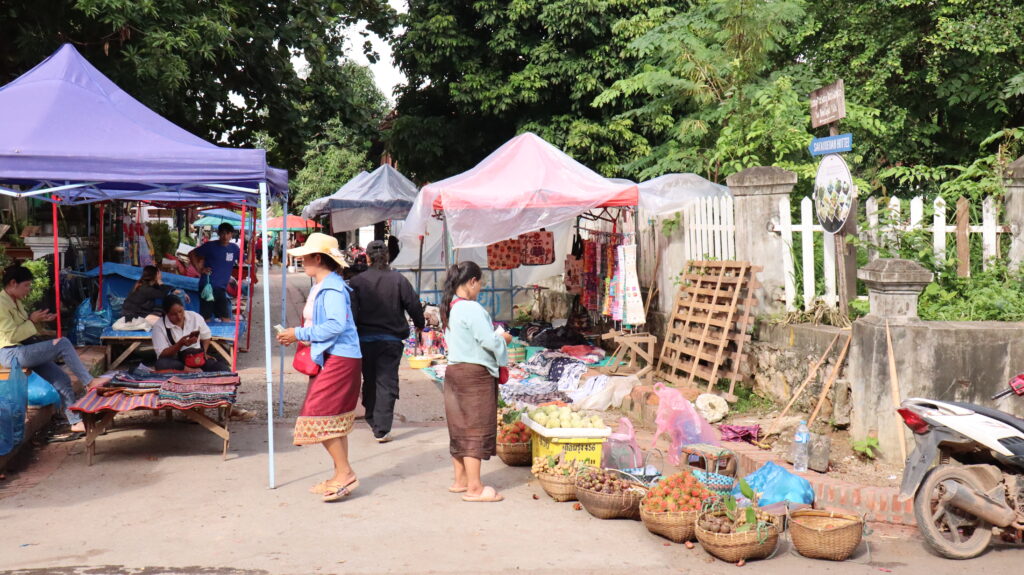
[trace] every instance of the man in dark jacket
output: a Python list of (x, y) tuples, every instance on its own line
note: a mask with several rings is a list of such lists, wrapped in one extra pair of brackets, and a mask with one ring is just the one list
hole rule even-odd
[(395, 402), (399, 397), (399, 382), (398, 371), (404, 348), (403, 340), (409, 336), (407, 313), (412, 319), (418, 333), (425, 327), (423, 312), (418, 296), (409, 281), (400, 273), (390, 269), (388, 248), (383, 241), (375, 240), (367, 246), (366, 253), (370, 261), (369, 268), (350, 281), (353, 290), (352, 307), (361, 345), (363, 378), (362, 403), (366, 410), (366, 419), (379, 443), (392, 441), (391, 432)]

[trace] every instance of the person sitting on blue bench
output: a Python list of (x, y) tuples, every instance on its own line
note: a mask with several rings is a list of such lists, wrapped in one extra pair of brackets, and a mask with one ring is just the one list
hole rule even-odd
[(66, 338), (53, 339), (40, 335), (38, 324), (55, 320), (56, 315), (48, 309), (37, 310), (30, 313), (23, 306), (21, 302), (31, 291), (34, 278), (30, 269), (15, 264), (5, 269), (2, 276), (3, 288), (0, 292), (0, 365), (9, 368), (16, 359), (21, 368), (30, 369), (51, 384), (61, 397), (61, 405), (75, 438), (86, 430), (79, 414), (68, 409), (77, 399), (70, 378), (56, 362), (60, 358), (84, 386), (92, 386), (94, 378), (85, 367), (71, 342)]

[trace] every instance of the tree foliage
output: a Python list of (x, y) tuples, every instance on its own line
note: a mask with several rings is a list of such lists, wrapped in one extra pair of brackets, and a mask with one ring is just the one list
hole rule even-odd
[[(272, 163), (293, 170), (301, 166), (308, 144), (328, 121), (336, 119), (366, 139), (374, 137), (382, 111), (380, 94), (368, 94), (367, 81), (345, 58), (347, 51), (342, 27), (366, 19), (369, 30), (386, 37), (390, 34), (396, 17), (385, 0), (362, 0), (265, 2), (241, 0), (190, 1), (186, 0), (14, 0), (0, 5), (0, 84), (22, 74), (67, 41), (73, 44), (85, 57), (129, 93), (170, 120), (208, 140), (236, 146), (253, 146), (261, 134), (272, 138), (276, 145), (269, 158)], [(309, 66), (299, 71), (292, 60), (300, 55)]]

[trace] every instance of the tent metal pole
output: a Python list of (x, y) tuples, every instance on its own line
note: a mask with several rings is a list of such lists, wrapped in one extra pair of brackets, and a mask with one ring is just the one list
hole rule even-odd
[(96, 306), (96, 311), (101, 311), (103, 306), (103, 298), (102, 294), (103, 282), (104, 245), (104, 216), (105, 206), (101, 202), (98, 207), (99, 221), (98, 237), (99, 243), (99, 248), (98, 252), (99, 258), (98, 267), (99, 271), (98, 280), (98, 292)]
[(417, 269), (416, 278), (416, 291), (418, 297), (421, 290), (421, 280), (423, 264), (424, 236), (420, 234), (419, 239), (419, 261)]
[(246, 346), (245, 350), (247, 353), (251, 345), (252, 318), (252, 314), (254, 291), (254, 283), (256, 264), (256, 257), (255, 240), (256, 236), (255, 221), (256, 218), (254, 216), (253, 225), (253, 238), (251, 246), (249, 262), (249, 272), (246, 276), (250, 283), (248, 291), (247, 312)]
[(245, 263), (245, 239), (247, 207), (243, 201), (242, 206), (242, 219), (240, 228), (238, 268), (235, 313), (235, 321), (234, 338), (232, 354), (232, 371), (237, 371), (237, 361), (239, 353), (239, 339), (240, 325), (243, 282), (243, 274)]
[(58, 221), (58, 199), (55, 193), (52, 197), (52, 205), (53, 247), (54, 281), (55, 293), (55, 307), (57, 331), (57, 339), (59, 340), (62, 336), (61, 302), (60, 285), (60, 267), (59, 244)]
[[(265, 369), (267, 410), (268, 458), (268, 477), (270, 490), (276, 488), (275, 469), (274, 440), (273, 388), (270, 305), (264, 305)], [(264, 262), (263, 275), (263, 301), (270, 302), (269, 277), (269, 259), (267, 255), (267, 186), (266, 182), (261, 182), (259, 186), (260, 196), (260, 205), (262, 217), (262, 233)]]
[[(280, 325), (284, 326), (288, 326), (287, 315), (287, 269), (286, 232), (283, 231), (278, 235), (281, 253), (281, 260), (280, 258), (282, 283), (281, 286), (281, 306)], [(284, 383), (286, 346), (279, 346), (280, 352), (279, 366), (280, 372), (278, 399), (279, 403), (278, 407), (279, 417), (284, 417)], [(287, 215), (289, 203), (289, 191), (286, 191), (284, 196), (283, 213)]]

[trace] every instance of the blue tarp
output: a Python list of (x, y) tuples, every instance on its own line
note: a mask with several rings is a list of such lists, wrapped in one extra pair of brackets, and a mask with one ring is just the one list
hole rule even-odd
[[(267, 181), (272, 194), (283, 194), (287, 189), (287, 171), (268, 167), (265, 150), (221, 148), (180, 128), (130, 96), (90, 64), (68, 43), (48, 58), (0, 90), (0, 181), (15, 184), (52, 186), (67, 183), (90, 183), (94, 185), (59, 192), (63, 203), (84, 203), (110, 198), (172, 202), (235, 202), (258, 203), (258, 184)], [(211, 184), (229, 184), (244, 189), (230, 190), (207, 187)]]
[[(120, 309), (120, 304), (134, 288), (136, 282), (141, 278), (142, 268), (124, 264), (105, 262), (103, 266), (103, 304), (104, 308), (110, 309), (114, 320), (121, 316)], [(199, 311), (199, 305), (198, 278), (163, 272), (161, 283), (184, 290), (191, 300), (185, 303), (186, 310)], [(85, 272), (86, 277), (99, 277), (99, 267)]]

